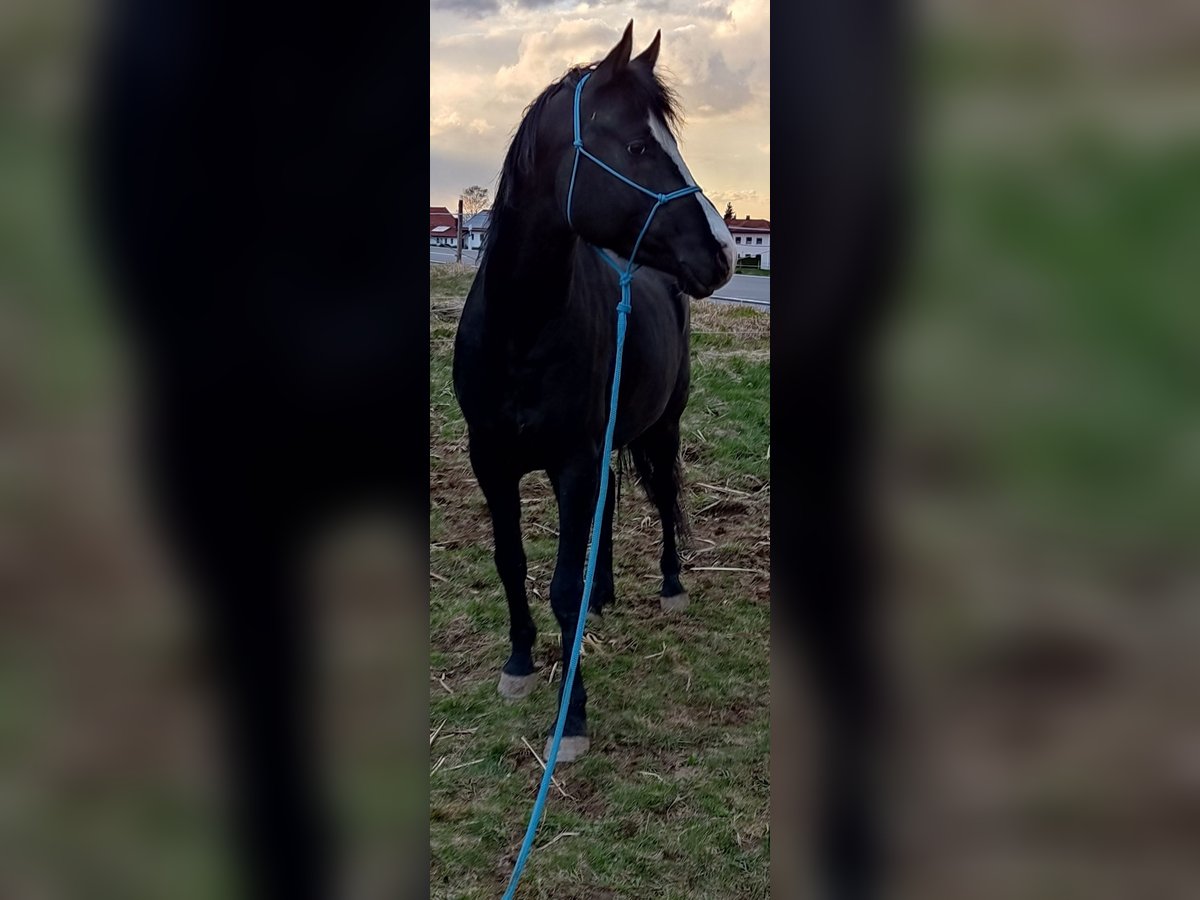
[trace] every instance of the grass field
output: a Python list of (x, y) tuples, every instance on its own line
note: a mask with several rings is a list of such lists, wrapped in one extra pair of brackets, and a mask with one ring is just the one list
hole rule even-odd
[(735, 274), (741, 274), (758, 276), (763, 277), (770, 277), (771, 272), (767, 269), (763, 269), (757, 266), (746, 265), (737, 267)]
[[(768, 897), (769, 505), (769, 318), (762, 313), (698, 303), (695, 308), (693, 397), (684, 421), (688, 508), (692, 511), (693, 547), (685, 557), (683, 578), (694, 602), (686, 613), (671, 618), (658, 610), (657, 519), (647, 501), (627, 483), (618, 509), (614, 551), (618, 603), (584, 640), (592, 753), (556, 774), (568, 797), (554, 790), (522, 883), (522, 895), (534, 898), (664, 897), (761, 898)], [(530, 597), (539, 636), (535, 654), (546, 682), (521, 704), (507, 704), (495, 693), (499, 667), (508, 654), (508, 611), (492, 560), (490, 521), (466, 459), (465, 430), (450, 388), (451, 338), (470, 274), (431, 266), (431, 657), (431, 754), (430, 815), (433, 897), (493, 898), (504, 889), (542, 773), (525, 741), (540, 754), (555, 712), (561, 641), (546, 598), (555, 555), (557, 513), (545, 476), (528, 476), (523, 486)]]

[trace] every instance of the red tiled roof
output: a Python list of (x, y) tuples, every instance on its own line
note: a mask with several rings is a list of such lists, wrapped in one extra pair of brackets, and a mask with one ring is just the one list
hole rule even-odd
[(445, 229), (435, 232), (438, 237), (455, 237), (457, 233), (457, 222), (455, 217), (443, 207), (430, 207), (430, 236), (435, 234), (434, 228)]
[(727, 222), (730, 231), (734, 233), (743, 232), (770, 232), (770, 221), (762, 219), (754, 219), (747, 217), (739, 219), (732, 219)]

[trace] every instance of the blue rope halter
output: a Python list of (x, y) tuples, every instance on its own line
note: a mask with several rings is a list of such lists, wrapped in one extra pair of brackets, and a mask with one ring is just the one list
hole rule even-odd
[(631, 280), (638, 267), (634, 263), (641, 242), (659, 208), (669, 201), (700, 192), (700, 188), (694, 184), (666, 194), (652, 191), (624, 176), (583, 147), (580, 124), (580, 100), (583, 87), (590, 76), (590, 72), (583, 75), (575, 88), (573, 114), (575, 155), (567, 199), (567, 219), (572, 228), (571, 213), (574, 187), (580, 157), (585, 156), (618, 179), (655, 200), (623, 269), (600, 248), (592, 245), (602, 260), (618, 273), (621, 296), (617, 309), (618, 314), (614, 371), (603, 451), (601, 456), (599, 493), (592, 521), (592, 530), (579, 615), (571, 656), (564, 677), (558, 717), (543, 776), (524, 839), (503, 900), (512, 900), (542, 817), (562, 738), (568, 704), (577, 668), (595, 572), (609, 478), (609, 461), (611, 457), (628, 314), (631, 310)]
[[(626, 184), (654, 199), (655, 203), (648, 214), (631, 252), (624, 271), (598, 247), (594, 247), (599, 256), (618, 273), (622, 294), (621, 306), (617, 306), (622, 316), (630, 311), (630, 285), (633, 273), (639, 268), (633, 263), (641, 242), (660, 207), (669, 201), (700, 192), (701, 188), (695, 184), (666, 194), (651, 190), (633, 181), (584, 148), (581, 135), (580, 108), (582, 89), (592, 73), (588, 72), (582, 76), (575, 88), (573, 108), (574, 147), (575, 153), (568, 193), (566, 213), (569, 226), (573, 227), (571, 212), (575, 182), (581, 156), (587, 158)], [(620, 358), (618, 353), (618, 368)]]

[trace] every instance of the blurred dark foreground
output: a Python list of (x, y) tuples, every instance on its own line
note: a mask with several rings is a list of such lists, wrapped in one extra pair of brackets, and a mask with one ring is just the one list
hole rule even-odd
[(1192, 3), (1049, 3), (880, 5), (854, 2), (773, 10), (773, 137), (777, 182), (790, 188), (774, 239), (793, 249), (773, 274), (773, 637), (772, 812), (773, 896), (940, 898), (1189, 898), (1200, 890), (1200, 727), (1196, 649), (1200, 644), (1200, 480), (1196, 287), (1200, 266), (1200, 127), (1195, 88), (1200, 70), (1200, 19)]
[(403, 257), (400, 219), (420, 184), (404, 167), (425, 67), (398, 50), (406, 35), (398, 14), (367, 8), (330, 18), (290, 7), (252, 11), (235, 4), (134, 2), (93, 10), (46, 6), (12, 11), (11, 68), (23, 77), (7, 86), (1, 129), (11, 204), (4, 213), (5, 375), (6, 464), (3, 625), (0, 629), (0, 895), (7, 897), (390, 897), (422, 892), (425, 881), (426, 537), (427, 313)]
[[(344, 11), (305, 21), (298, 10), (270, 21), (224, 5), (125, 3), (104, 14), (78, 3), (8, 3), (0, 23), (0, 897), (225, 899), (249, 873), (265, 896), (316, 896), (325, 877), (347, 897), (405, 897), (426, 890), (426, 304), (410, 287), (425, 260), (402, 263), (399, 217), (421, 191), (409, 168), (425, 64), (402, 71), (413, 24)], [(912, 162), (878, 286), (858, 284), (883, 337), (853, 321), (835, 342), (806, 298), (839, 296), (820, 274), (868, 271), (860, 256), (776, 272), (774, 462), (777, 621), (773, 651), (773, 896), (816, 897), (818, 848), (860, 895), (910, 898), (1194, 898), (1200, 881), (1199, 525), (1197, 285), (1200, 281), (1200, 129), (1195, 104), (1200, 28), (1190, 3), (1053, 2), (913, 6), (905, 55), (854, 54), (819, 29), (870, 26), (776, 17), (775, 36), (804, 38), (806, 68), (846, 77), (776, 80), (776, 151), (861, 163), (847, 145), (892, 158), (881, 133), (909, 139)], [(860, 209), (863, 182), (824, 181), (819, 204), (794, 186), (783, 208), (810, 260), (831, 223), (802, 211)], [(828, 639), (848, 590), (863, 603), (850, 654)], [(863, 424), (861, 469), (827, 438), (829, 422)], [(850, 496), (863, 517), (803, 517), (804, 501), (838, 504)], [(822, 103), (843, 87), (860, 92), (848, 118)], [(277, 680), (312, 654), (315, 687)], [(903, 67), (906, 90), (876, 93), (891, 64)], [(296, 810), (269, 802), (300, 783)], [(305, 826), (324, 807), (335, 834)], [(883, 688), (864, 698), (855, 670)], [(828, 145), (831, 113), (846, 144)]]

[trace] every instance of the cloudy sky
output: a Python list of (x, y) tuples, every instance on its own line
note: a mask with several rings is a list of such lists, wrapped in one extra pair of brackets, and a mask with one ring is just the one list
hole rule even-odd
[(679, 92), (684, 110), (680, 149), (698, 183), (720, 211), (731, 201), (738, 216), (769, 217), (769, 0), (644, 0), (640, 2), (556, 0), (431, 0), (430, 204), (454, 209), (463, 187), (481, 183), (493, 193), (504, 152), (525, 106), (571, 65), (599, 60), (615, 44), (629, 19), (634, 20), (634, 53), (640, 52), (661, 27), (663, 37), (658, 69)]

